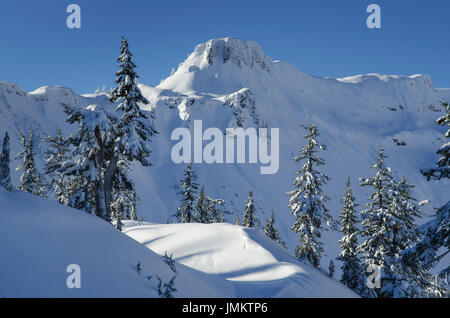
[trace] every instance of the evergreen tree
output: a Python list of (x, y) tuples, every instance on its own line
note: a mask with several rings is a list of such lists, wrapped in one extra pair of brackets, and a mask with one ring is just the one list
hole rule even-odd
[(235, 223), (236, 225), (240, 225), (240, 220), (238, 215), (236, 215), (236, 219)]
[(117, 76), (116, 81), (117, 87), (113, 89), (110, 95), (110, 102), (120, 101), (117, 110), (120, 114), (120, 119), (116, 128), (118, 133), (118, 138), (115, 145), (115, 150), (126, 157), (128, 161), (138, 160), (144, 166), (151, 166), (149, 159), (151, 151), (149, 144), (151, 137), (158, 133), (151, 123), (155, 119), (152, 112), (146, 113), (140, 109), (139, 103), (146, 105), (150, 103), (142, 94), (137, 85), (138, 74), (133, 70), (136, 66), (132, 60), (132, 53), (129, 51), (127, 39), (122, 38), (121, 55), (117, 60), (120, 64), (120, 69), (116, 74)]
[[(392, 199), (392, 191), (393, 179), (390, 168), (385, 166), (384, 161), (386, 157), (383, 152), (383, 149), (380, 145), (377, 163), (372, 166), (376, 171), (375, 176), (368, 179), (360, 178), (361, 186), (369, 186), (373, 188), (373, 192), (369, 195), (369, 203), (364, 205), (365, 209), (361, 213), (363, 219), (362, 224), (362, 229), (361, 234), (365, 239), (357, 249), (363, 254), (366, 267), (373, 265), (382, 267), (385, 266), (385, 250), (389, 247), (391, 243), (389, 235), (390, 234), (388, 225), (391, 219), (390, 206)], [(380, 295), (379, 291), (371, 290), (373, 296)]]
[[(207, 196), (205, 192), (205, 187), (203, 186), (202, 185), (195, 209), (196, 211), (196, 221), (200, 223), (210, 223), (210, 220), (208, 211), (209, 205), (209, 201)], [(181, 215), (182, 221), (184, 218), (184, 211), (181, 211)]]
[(46, 141), (49, 145), (49, 147), (45, 154), (46, 156), (46, 161), (44, 169), (44, 173), (50, 178), (49, 183), (51, 190), (53, 190), (54, 195), (61, 204), (67, 205), (71, 196), (70, 187), (71, 183), (75, 181), (61, 172), (63, 166), (70, 158), (70, 143), (62, 135), (60, 129), (57, 129), (56, 136), (47, 136)]
[(343, 234), (343, 238), (339, 240), (341, 251), (337, 259), (342, 262), (341, 271), (342, 269), (342, 274), (340, 282), (362, 296), (367, 296), (365, 293), (366, 290), (364, 272), (361, 266), (358, 254), (358, 241), (357, 236), (359, 231), (356, 225), (359, 221), (355, 209), (358, 205), (355, 203), (350, 184), (350, 178), (348, 178), (344, 197), (342, 198), (343, 206), (341, 210), (340, 221), (341, 226), (340, 230)]
[(187, 166), (184, 177), (180, 182), (181, 191), (178, 193), (182, 195), (181, 204), (177, 209), (177, 211), (174, 215), (179, 222), (181, 222), (183, 218), (185, 223), (190, 223), (194, 221), (194, 217), (195, 207), (194, 207), (196, 192), (198, 190), (197, 177), (195, 173), (192, 169), (192, 165), (190, 162)]
[(38, 171), (35, 165), (35, 159), (34, 140), (33, 133), (31, 129), (29, 129), (29, 135), (28, 139), (21, 133), (21, 143), (24, 148), (23, 151), (16, 155), (15, 159), (22, 158), (23, 161), (16, 170), (19, 171), (23, 171), (18, 188), (19, 190), (30, 193), (37, 196), (45, 197), (46, 193), (45, 185), (42, 181), (42, 176)]
[(112, 218), (117, 220), (119, 219), (123, 219), (125, 213), (125, 218), (129, 220), (137, 221), (138, 219), (136, 212), (136, 194), (134, 182), (128, 177), (129, 168), (127, 162), (123, 160), (119, 160), (117, 167), (117, 170), (115, 178), (113, 182), (113, 188), (112, 201), (111, 208)]
[(362, 179), (362, 186), (371, 186), (374, 190), (369, 198), (370, 202), (365, 205), (366, 209), (362, 213), (364, 219), (362, 223), (363, 227), (362, 233), (365, 239), (360, 246), (360, 250), (364, 254), (366, 266), (373, 264), (382, 267), (383, 273), (381, 281), (381, 288), (375, 290), (376, 296), (381, 297), (413, 297), (420, 296), (426, 283), (427, 274), (419, 263), (414, 263), (401, 256), (404, 251), (414, 245), (420, 237), (415, 224), (415, 217), (420, 217), (421, 213), (411, 194), (412, 185), (408, 184), (405, 179), (398, 183), (393, 179), (390, 169), (385, 167), (383, 149), (380, 147), (377, 163), (372, 167), (376, 169), (376, 175), (369, 179)]
[[(106, 201), (106, 192), (109, 191), (112, 196), (112, 190), (105, 185), (105, 174), (108, 167), (108, 163), (111, 159), (111, 149), (114, 142), (113, 123), (113, 117), (102, 109), (95, 105), (92, 105), (85, 109), (72, 107), (66, 104), (62, 104), (64, 111), (68, 117), (67, 120), (70, 124), (78, 123), (78, 130), (67, 138), (67, 142), (70, 143), (70, 159), (63, 164), (59, 170), (63, 175), (71, 177), (71, 182), (69, 186), (71, 195), (68, 201), (68, 205), (98, 216), (108, 221), (111, 221), (111, 201)], [(118, 171), (115, 167), (115, 173)]]
[(249, 196), (244, 209), (244, 213), (243, 217), (242, 226), (246, 227), (253, 228), (256, 226), (257, 219), (255, 217), (255, 206), (253, 196), (253, 191), (249, 191)]
[(328, 275), (330, 278), (334, 278), (335, 268), (335, 266), (333, 260), (330, 260), (330, 261), (328, 269)]
[[(421, 263), (425, 268), (429, 270), (435, 267), (450, 251), (450, 200), (438, 209), (433, 219), (420, 227), (419, 229), (423, 236), (421, 240), (413, 247), (405, 251), (406, 257), (412, 262), (416, 261)], [(433, 179), (437, 180), (450, 178), (450, 142), (446, 141), (437, 152), (440, 157), (437, 163), (438, 167), (420, 171), (428, 180)], [(430, 294), (448, 296), (448, 276), (450, 272), (450, 266), (448, 266), (440, 272), (439, 276), (433, 279), (434, 284), (434, 288), (429, 288)], [(450, 127), (450, 106), (449, 103), (441, 103), (446, 110), (446, 114), (438, 118), (436, 122), (438, 125)], [(445, 134), (446, 139), (450, 138), (450, 128), (449, 128)], [(442, 293), (442, 289), (447, 289), (447, 292)], [(443, 286), (439, 286), (440, 281)]]
[(327, 229), (327, 226), (334, 229), (335, 223), (324, 203), (330, 199), (322, 192), (322, 186), (330, 179), (325, 175), (314, 168), (325, 164), (324, 160), (317, 156), (318, 152), (325, 149), (325, 146), (318, 143), (317, 138), (319, 134), (315, 125), (311, 125), (307, 127), (303, 126), (308, 132), (304, 137), (308, 140), (307, 145), (300, 151), (298, 156), (293, 159), (297, 162), (306, 160), (304, 165), (296, 174), (297, 176), (294, 181), (296, 189), (287, 193), (290, 197), (289, 204), (292, 214), (297, 218), (291, 230), (299, 234), (300, 244), (296, 247), (295, 256), (300, 259), (305, 259), (311, 263), (314, 267), (319, 267), (321, 258), (323, 254), (323, 244), (320, 240), (322, 230)]
[[(224, 210), (225, 201), (221, 199), (213, 199), (208, 196), (205, 191), (205, 187), (202, 186), (195, 208), (196, 214), (195, 221), (201, 223), (214, 223), (221, 222), (225, 214), (232, 214), (229, 212)], [(185, 216), (184, 210), (183, 208), (181, 215)]]
[[(437, 163), (437, 167), (423, 170), (421, 172), (428, 180), (432, 179), (439, 180), (443, 178), (450, 178), (450, 141), (446, 141), (440, 148), (437, 153), (440, 157)], [(440, 117), (436, 121), (437, 125), (450, 127), (450, 104), (441, 102), (441, 105), (445, 108), (446, 114)], [(449, 127), (445, 135), (446, 139), (450, 138), (450, 129)]]
[(10, 192), (13, 188), (10, 178), (10, 156), (9, 139), (9, 135), (6, 131), (6, 133), (3, 140), (2, 152), (0, 156), (0, 189), (3, 189)]
[(274, 212), (273, 209), (270, 218), (266, 220), (266, 222), (264, 226), (264, 232), (266, 236), (278, 243), (283, 247), (286, 248), (285, 242), (281, 240), (281, 238), (279, 232), (275, 227), (275, 221)]

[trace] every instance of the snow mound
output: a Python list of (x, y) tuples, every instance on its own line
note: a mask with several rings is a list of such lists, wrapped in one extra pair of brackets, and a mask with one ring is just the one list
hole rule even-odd
[(275, 243), (256, 230), (234, 225), (221, 223), (213, 224), (201, 224), (197, 223), (160, 225), (147, 223), (137, 227), (135, 222), (126, 222), (125, 233), (154, 251), (162, 255), (166, 253), (172, 254), (175, 261), (205, 273), (217, 275), (231, 282), (235, 288), (237, 297), (357, 297), (354, 293), (336, 281), (327, 277), (322, 273), (308, 264), (301, 263)]
[[(40, 198), (18, 191), (8, 192), (0, 191), (0, 218), (3, 226), (0, 232), (1, 251), (0, 272), (0, 297), (157, 297), (155, 274), (165, 282), (169, 281), (173, 274), (159, 256), (115, 229), (109, 224), (99, 218), (61, 205), (46, 199)], [(233, 290), (225, 280), (177, 264), (178, 275), (175, 280), (176, 297), (229, 297), (233, 295)], [(81, 289), (69, 289), (65, 283), (70, 273), (66, 273), (66, 269), (69, 264), (78, 264), (81, 269)], [(139, 276), (136, 268), (137, 262), (141, 262), (142, 272)], [(151, 281), (145, 276), (153, 275)]]

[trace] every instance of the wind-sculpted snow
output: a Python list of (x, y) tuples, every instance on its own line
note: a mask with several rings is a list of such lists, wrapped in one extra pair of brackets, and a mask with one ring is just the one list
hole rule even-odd
[(336, 281), (330, 279), (310, 265), (301, 263), (275, 243), (256, 230), (229, 224), (176, 224), (162, 225), (152, 224), (136, 225), (136, 222), (126, 222), (125, 233), (150, 249), (162, 255), (166, 253), (173, 256), (175, 261), (205, 273), (217, 275), (229, 281), (235, 289), (236, 297), (358, 297), (354, 293)]
[[(158, 297), (156, 274), (166, 283), (172, 278), (173, 274), (169, 267), (162, 261), (161, 257), (115, 229), (109, 224), (97, 217), (72, 209), (51, 201), (18, 191), (8, 192), (0, 190), (0, 218), (4, 226), (0, 232), (0, 239), (2, 248), (0, 266), (0, 297), (154, 297)], [(178, 289), (174, 296), (179, 297), (234, 297), (234, 290), (226, 280), (176, 264), (177, 275), (174, 286)], [(80, 288), (69, 289), (65, 282), (71, 273), (65, 270), (71, 263), (80, 266)], [(136, 266), (140, 261), (141, 273), (137, 273)], [(149, 281), (148, 276), (154, 276)]]

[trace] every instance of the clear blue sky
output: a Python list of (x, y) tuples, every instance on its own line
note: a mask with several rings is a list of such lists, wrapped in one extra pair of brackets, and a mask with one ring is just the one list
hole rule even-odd
[[(257, 41), (271, 58), (289, 62), (304, 71), (319, 76), (339, 77), (371, 72), (407, 75), (422, 73), (431, 75), (435, 87), (450, 87), (450, 0), (303, 0), (281, 1), (251, 0), (163, 0), (128, 0), (124, 1), (108, 0), (0, 0), (0, 33), (1, 37), (0, 62), (0, 80), (16, 83), (28, 91), (46, 85), (57, 85), (70, 87), (81, 93), (93, 92), (97, 86), (112, 87), (117, 67), (116, 60), (119, 53), (121, 35), (127, 36), (142, 82), (154, 85), (170, 74), (170, 70), (184, 60), (197, 44), (215, 38), (230, 36)], [(82, 26), (81, 30), (67, 29), (66, 24), (66, 6), (74, 2), (82, 7)], [(382, 10), (382, 28), (377, 30), (367, 28), (365, 22), (367, 17), (366, 8), (369, 3), (378, 3)]]

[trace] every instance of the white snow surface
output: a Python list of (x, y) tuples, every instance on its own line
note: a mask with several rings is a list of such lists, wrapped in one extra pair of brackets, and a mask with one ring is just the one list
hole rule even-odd
[[(162, 255), (173, 253), (176, 261), (175, 297), (324, 297), (356, 297), (350, 290), (307, 265), (301, 264), (258, 233), (248, 233), (237, 226), (222, 224), (200, 225), (138, 225), (128, 222), (125, 231), (131, 238), (117, 230), (110, 224), (97, 217), (64, 206), (52, 201), (15, 190), (11, 192), (0, 191), (0, 218), (3, 224), (0, 234), (1, 249), (0, 256), (0, 297), (158, 297), (156, 275), (166, 282), (172, 278), (173, 273), (157, 254), (143, 245), (150, 246)], [(65, 271), (69, 264), (78, 264), (81, 270), (81, 288), (69, 289), (65, 283), (70, 274)], [(139, 261), (143, 272), (138, 274), (136, 267)], [(148, 275), (154, 276), (149, 280)]]
[(124, 233), (135, 239), (157, 253), (171, 255), (175, 261), (205, 273), (216, 275), (229, 281), (235, 289), (235, 297), (358, 297), (353, 292), (336, 281), (327, 277), (309, 264), (301, 263), (258, 230), (225, 223), (205, 224), (194, 223), (190, 224), (150, 224), (138, 225), (134, 222), (125, 221)]
[[(352, 187), (358, 204), (366, 202), (369, 189), (358, 186), (358, 178), (373, 176), (370, 166), (375, 162), (379, 145), (385, 147), (386, 162), (392, 169), (396, 177), (406, 176), (408, 182), (416, 185), (414, 194), (419, 201), (430, 200), (430, 204), (423, 207), (425, 217), (417, 222), (424, 223), (435, 210), (449, 200), (450, 182), (446, 180), (426, 182), (419, 169), (434, 166), (438, 158), (435, 152), (443, 142), (445, 128), (437, 126), (434, 122), (443, 113), (438, 101), (450, 101), (450, 88), (434, 88), (430, 77), (426, 75), (401, 76), (372, 74), (333, 79), (316, 77), (305, 73), (285, 62), (275, 61), (265, 55), (261, 47), (255, 42), (232, 38), (210, 40), (197, 46), (175, 72), (156, 87), (140, 84), (143, 94), (151, 103), (143, 108), (155, 111), (157, 129), (160, 133), (153, 140), (152, 167), (144, 168), (136, 164), (133, 173), (139, 199), (137, 213), (150, 223), (163, 223), (175, 212), (180, 200), (177, 188), (186, 165), (172, 163), (170, 156), (171, 147), (176, 143), (170, 140), (171, 132), (178, 127), (192, 127), (195, 119), (203, 119), (203, 128), (216, 127), (225, 132), (226, 128), (236, 124), (235, 111), (240, 110), (244, 127), (259, 127), (280, 128), (280, 169), (275, 175), (260, 175), (260, 164), (194, 164), (193, 168), (199, 176), (199, 183), (206, 186), (208, 196), (226, 199), (228, 209), (236, 213), (226, 217), (233, 224), (237, 213), (241, 219), (249, 190), (253, 190), (259, 218), (262, 224), (274, 209), (276, 225), (291, 254), (299, 240), (290, 229), (294, 221), (289, 209), (286, 192), (292, 190), (295, 173), (301, 166), (292, 160), (304, 143), (302, 124), (316, 124), (321, 135), (318, 140), (328, 147), (321, 155), (326, 161), (323, 171), (332, 178), (323, 190), (331, 199), (327, 206), (334, 217), (338, 216), (347, 177), (351, 177)], [(54, 134), (58, 126), (66, 135), (75, 130), (76, 126), (67, 124), (60, 102), (81, 107), (96, 105), (114, 111), (116, 105), (109, 103), (106, 94), (79, 95), (69, 88), (59, 87), (43, 87), (29, 93), (9, 82), (0, 82), (0, 135), (9, 130), (11, 138), (11, 157), (20, 151), (19, 133), (27, 133), (28, 126), (34, 129), (37, 140), (48, 134)], [(326, 254), (321, 264), (326, 269), (330, 258), (335, 258), (339, 250), (337, 241), (341, 236), (339, 232), (327, 231), (322, 237)], [(13, 169), (20, 163), (12, 159), (12, 181), (17, 186), (19, 175)], [(42, 154), (47, 145), (40, 143), (38, 166), (43, 168)], [(137, 68), (141, 80), (145, 81), (148, 70)], [(146, 57), (134, 52), (136, 65)], [(340, 264), (336, 263), (336, 275), (340, 275)], [(393, 139), (407, 143), (400, 147)], [(116, 70), (111, 70), (112, 80)]]

